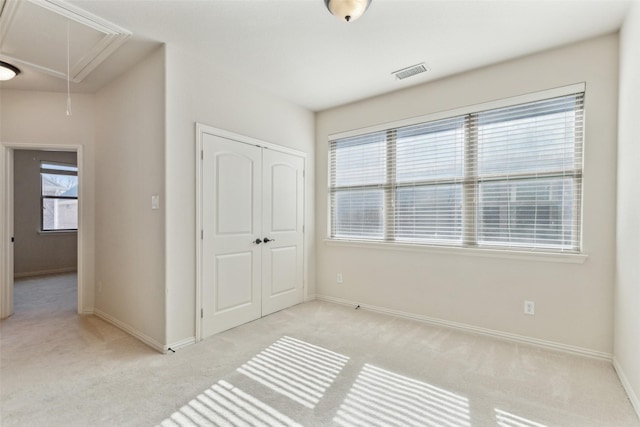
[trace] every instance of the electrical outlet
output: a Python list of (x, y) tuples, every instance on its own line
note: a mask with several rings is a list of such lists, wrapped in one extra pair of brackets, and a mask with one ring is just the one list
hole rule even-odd
[(535, 315), (535, 303), (532, 301), (526, 301), (525, 299), (524, 304), (524, 314), (531, 315)]
[(336, 282), (339, 284), (342, 284), (343, 282), (343, 277), (342, 273), (338, 273), (336, 278)]

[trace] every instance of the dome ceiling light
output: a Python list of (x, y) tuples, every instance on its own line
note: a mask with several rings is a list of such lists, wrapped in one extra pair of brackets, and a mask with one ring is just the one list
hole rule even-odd
[(356, 20), (366, 11), (372, 0), (324, 0), (325, 5), (330, 12), (339, 19), (346, 22), (350, 22)]
[(16, 67), (8, 63), (1, 61), (0, 62), (0, 81), (5, 81), (13, 79), (13, 78), (19, 74), (20, 74), (20, 70)]

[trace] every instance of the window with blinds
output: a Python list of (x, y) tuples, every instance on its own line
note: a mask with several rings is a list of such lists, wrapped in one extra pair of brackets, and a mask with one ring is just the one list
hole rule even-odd
[(329, 145), (330, 179), (330, 238), (474, 247), (579, 252), (582, 182), (583, 110), (584, 92), (502, 108), (475, 112), (459, 116), (332, 140)]

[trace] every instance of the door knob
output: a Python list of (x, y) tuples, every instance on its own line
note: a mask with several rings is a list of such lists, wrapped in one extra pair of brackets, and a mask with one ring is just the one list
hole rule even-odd
[[(261, 244), (262, 242), (263, 241), (259, 238), (256, 239), (256, 240), (251, 243), (257, 244)], [(266, 243), (266, 240), (265, 241)]]
[(270, 239), (267, 237), (264, 238), (264, 243), (267, 243), (271, 241), (275, 241), (275, 239)]

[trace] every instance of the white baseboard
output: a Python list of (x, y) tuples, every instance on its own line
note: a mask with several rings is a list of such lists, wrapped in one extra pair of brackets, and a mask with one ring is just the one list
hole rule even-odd
[(391, 315), (402, 318), (415, 320), (427, 323), (500, 339), (513, 342), (526, 344), (567, 353), (585, 356), (610, 362), (613, 359), (611, 354), (594, 350), (519, 335), (485, 328), (478, 327), (466, 324), (439, 319), (426, 316), (379, 307), (355, 302), (333, 297), (321, 295), (315, 297), (320, 300), (354, 307), (359, 305), (361, 309)]
[(20, 278), (35, 277), (49, 275), (77, 272), (77, 269), (74, 265), (73, 267), (69, 267), (36, 271), (30, 272), (14, 273), (14, 278)]
[(165, 353), (169, 351), (169, 349), (173, 350), (177, 350), (184, 347), (195, 344), (196, 340), (195, 341), (195, 337), (190, 337), (165, 346)]
[(144, 343), (158, 352), (165, 353), (166, 351), (165, 347), (154, 339), (139, 331), (127, 324), (98, 309), (94, 307), (93, 314), (111, 324), (126, 332)]
[(638, 418), (640, 418), (640, 399), (632, 387), (621, 366), (615, 356), (613, 358), (613, 365), (616, 372), (626, 392), (631, 403), (637, 414)]
[(94, 308), (84, 308), (82, 312), (78, 314), (85, 315), (90, 315), (94, 314)]

